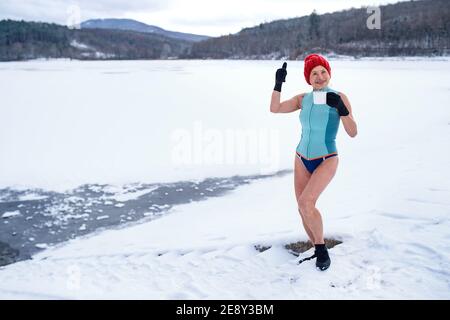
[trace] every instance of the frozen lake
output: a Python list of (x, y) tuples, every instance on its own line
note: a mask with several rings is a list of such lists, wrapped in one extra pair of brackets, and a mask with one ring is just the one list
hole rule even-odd
[[(292, 168), (294, 151), (300, 137), (298, 114), (271, 114), (268, 110), (276, 70), (282, 63), (275, 61), (116, 61), (94, 62), (66, 61), (32, 61), (0, 64), (0, 86), (1, 90), (0, 125), (0, 187), (34, 187), (61, 191), (87, 183), (111, 184), (169, 182), (239, 174), (264, 174)], [(358, 139), (350, 140), (342, 129), (338, 134), (338, 147), (344, 162), (351, 161), (351, 165), (342, 165), (347, 169), (365, 166), (364, 158), (372, 152), (378, 155), (379, 170), (390, 170), (400, 165), (400, 160), (393, 164), (384, 155), (409, 159), (400, 168), (405, 169), (421, 158), (440, 157), (448, 151), (441, 146), (448, 142), (440, 130), (447, 134), (449, 126), (448, 110), (450, 74), (448, 61), (332, 61), (332, 87), (347, 94), (353, 106), (355, 117), (360, 127)], [(282, 99), (310, 90), (303, 78), (303, 62), (288, 62), (287, 82), (283, 88)], [(416, 140), (416, 150), (405, 150), (405, 143)]]
[[(315, 276), (301, 266), (307, 277), (302, 278), (281, 245), (305, 236), (298, 225), (291, 171), (301, 130), (297, 112), (288, 114), (270, 114), (269, 107), (275, 72), (283, 61), (40, 61), (0, 63), (0, 249), (11, 245), (27, 254), (102, 228), (123, 225), (123, 230), (111, 230), (44, 254), (42, 260), (20, 262), (0, 271), (4, 281), (0, 288), (0, 297), (46, 297), (98, 297), (102, 291), (113, 298), (122, 298), (131, 292), (142, 297), (199, 298), (209, 297), (274, 298), (301, 298)], [(333, 279), (319, 279), (320, 287), (311, 297), (379, 297), (448, 298), (450, 251), (448, 246), (450, 203), (450, 108), (450, 64), (448, 59), (373, 60), (331, 60), (332, 78), (331, 87), (346, 94), (351, 101), (359, 132), (355, 139), (349, 138), (341, 125), (337, 140), (340, 162), (336, 176), (319, 201), (319, 208), (324, 212), (325, 234), (339, 236), (344, 242), (330, 252), (342, 262), (328, 275)], [(67, 267), (79, 262), (83, 256), (85, 274), (93, 274), (91, 290), (75, 293), (60, 285)], [(303, 78), (303, 62), (289, 60), (287, 80), (282, 93), (282, 100), (310, 90)], [(110, 291), (96, 267), (103, 258), (120, 267), (119, 279)], [(151, 278), (135, 293), (133, 273), (136, 268)], [(251, 246), (256, 242), (274, 246), (260, 257)], [(373, 272), (381, 279), (376, 290), (367, 290), (366, 279), (373, 281)], [(273, 292), (265, 290), (260, 277), (266, 278), (276, 286)], [(198, 279), (196, 288), (182, 281), (186, 278)], [(197, 258), (205, 263), (200, 271), (189, 266), (197, 263)], [(49, 289), (41, 289), (43, 280), (55, 284)], [(172, 278), (185, 286), (168, 286)], [(249, 273), (256, 275), (250, 282), (244, 281)], [(135, 227), (125, 225), (134, 221), (143, 222)], [(179, 259), (187, 264), (179, 270)], [(152, 218), (165, 216), (156, 223)]]

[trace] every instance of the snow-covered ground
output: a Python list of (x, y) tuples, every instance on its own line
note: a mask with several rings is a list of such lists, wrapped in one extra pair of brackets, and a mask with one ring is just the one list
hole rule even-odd
[[(284, 248), (285, 244), (306, 239), (296, 209), (292, 175), (261, 180), (237, 188), (225, 196), (172, 207), (171, 213), (153, 221), (123, 229), (106, 231), (46, 250), (29, 260), (0, 268), (0, 298), (131, 298), (152, 299), (216, 298), (220, 299), (411, 298), (450, 299), (450, 155), (448, 149), (450, 133), (450, 63), (446, 61), (390, 61), (332, 61), (332, 87), (346, 93), (352, 104), (359, 131), (355, 139), (348, 138), (342, 126), (337, 139), (340, 161), (337, 175), (319, 200), (318, 207), (324, 218), (326, 236), (340, 239), (344, 242), (330, 250), (333, 265), (325, 272), (317, 272), (312, 261), (297, 265), (297, 259)], [(274, 61), (165, 61), (99, 62), (36, 61), (0, 64), (0, 86), (2, 90), (0, 118), (5, 119), (0, 129), (0, 186), (35, 187), (62, 189), (88, 182), (111, 183), (167, 181), (274, 171), (294, 166), (294, 150), (301, 132), (297, 114), (269, 114), (268, 107), (275, 70), (282, 64)], [(220, 150), (239, 156), (240, 150), (228, 144), (236, 131), (251, 128), (254, 141), (243, 146), (245, 151), (255, 144), (256, 162), (246, 157), (241, 164), (235, 158), (227, 162)], [(288, 74), (282, 97), (287, 98), (309, 89), (302, 80), (302, 62), (288, 62)], [(180, 148), (192, 143), (192, 161), (179, 164), (174, 154), (186, 156)], [(264, 252), (255, 251), (254, 245), (272, 246)], [(211, 142), (222, 147), (211, 151)]]
[[(297, 259), (285, 249), (283, 245), (306, 238), (301, 229), (291, 188), (292, 176), (256, 182), (239, 188), (227, 196), (177, 207), (168, 215), (152, 222), (119, 230), (110, 230), (88, 238), (73, 240), (69, 244), (37, 254), (33, 260), (10, 265), (0, 271), (0, 296), (4, 298), (123, 299), (251, 299), (384, 298), (406, 299), (411, 298), (449, 298), (448, 204), (443, 203), (442, 191), (429, 191), (426, 200), (415, 191), (411, 193), (411, 199), (403, 197), (397, 202), (403, 206), (392, 207), (387, 204), (373, 208), (372, 195), (357, 189), (351, 195), (337, 189), (344, 188), (345, 179), (341, 176), (324, 198), (320, 207), (324, 215), (327, 236), (341, 239), (343, 243), (330, 250), (333, 265), (327, 272), (320, 272), (314, 269), (314, 261), (296, 265)], [(272, 247), (261, 253), (255, 249), (255, 245)], [(348, 207), (345, 202), (351, 202), (353, 197), (359, 198), (355, 205)]]

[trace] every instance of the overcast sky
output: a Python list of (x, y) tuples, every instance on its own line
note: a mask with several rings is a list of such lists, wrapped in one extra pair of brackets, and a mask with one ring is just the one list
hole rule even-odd
[(80, 0), (76, 1), (38, 0), (0, 0), (0, 20), (8, 18), (18, 20), (53, 22), (65, 25), (79, 15), (82, 21), (95, 18), (131, 18), (152, 25), (158, 26), (168, 30), (215, 36), (224, 35), (237, 32), (246, 27), (251, 27), (263, 22), (298, 17), (310, 14), (315, 8), (318, 13), (332, 12), (355, 7), (368, 6), (399, 2), (398, 0), (262, 0)]

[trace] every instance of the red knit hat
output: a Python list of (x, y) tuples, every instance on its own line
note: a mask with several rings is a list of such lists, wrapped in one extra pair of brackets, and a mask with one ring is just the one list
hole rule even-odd
[(331, 77), (331, 69), (329, 64), (327, 60), (323, 57), (317, 54), (310, 54), (305, 58), (304, 63), (304, 74), (306, 81), (310, 86), (311, 84), (309, 80), (312, 69), (313, 69), (317, 66), (322, 66), (327, 69), (328, 72)]

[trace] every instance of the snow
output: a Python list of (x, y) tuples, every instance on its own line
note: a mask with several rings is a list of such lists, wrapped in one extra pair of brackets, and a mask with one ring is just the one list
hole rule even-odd
[(75, 40), (72, 40), (70, 44), (72, 47), (83, 50), (87, 50), (89, 52), (85, 52), (81, 53), (82, 56), (87, 57), (91, 57), (93, 56), (98, 59), (99, 58), (107, 59), (108, 58), (114, 58), (116, 54), (105, 53), (97, 51), (94, 48), (83, 43), (81, 43)]
[(38, 243), (40, 244), (35, 244), (36, 247), (42, 249), (47, 249), (49, 247), (48, 244), (44, 243)]
[[(317, 205), (323, 216), (326, 237), (339, 239), (343, 242), (330, 250), (332, 265), (326, 272), (316, 271), (313, 261), (297, 265), (297, 259), (283, 245), (307, 239), (297, 212), (293, 187), (293, 175), (259, 180), (239, 187), (223, 196), (171, 207), (168, 214), (151, 221), (114, 230), (106, 230), (46, 249), (28, 260), (0, 268), (0, 298), (7, 299), (380, 299), (450, 299), (450, 293), (450, 184), (449, 123), (450, 65), (447, 61), (333, 61), (333, 87), (348, 94), (358, 126), (358, 137), (349, 139), (341, 125), (337, 143), (340, 156), (337, 175), (322, 195)], [(0, 128), (0, 184), (7, 186), (34, 186), (57, 189), (88, 182), (115, 184), (195, 179), (212, 176), (257, 173), (293, 167), (295, 147), (299, 138), (298, 114), (271, 114), (268, 110), (274, 72), (280, 63), (272, 61), (237, 61), (45, 62), (0, 64), (0, 85), (7, 87), (0, 114), (6, 126)], [(190, 164), (174, 165), (170, 156), (173, 150), (170, 137), (177, 128), (190, 132), (184, 143), (197, 134), (207, 141), (227, 141), (225, 131), (231, 128), (239, 130), (250, 128), (265, 137), (256, 141), (258, 157), (253, 164), (248, 157), (242, 164), (205, 152)], [(288, 62), (288, 77), (281, 97), (286, 98), (308, 90), (302, 78), (301, 62)], [(9, 75), (34, 90), (32, 95), (20, 95), (15, 81), (5, 81)], [(65, 74), (84, 81), (66, 89)], [(137, 192), (118, 188), (111, 194), (137, 196)], [(224, 150), (238, 156), (238, 149), (222, 144)], [(254, 249), (256, 245), (272, 247), (262, 253)], [(52, 87), (52, 95), (45, 95), (45, 86)], [(129, 73), (103, 75), (105, 71)], [(42, 78), (35, 89), (30, 83)]]
[(75, 40), (72, 40), (70, 44), (72, 46), (78, 49), (82, 49), (86, 50), (86, 49), (90, 50), (94, 49), (93, 48), (85, 44), (79, 42)]
[(25, 201), (40, 200), (48, 198), (47, 196), (44, 196), (33, 193), (29, 193), (22, 196), (19, 196), (18, 199), (20, 201)]
[(20, 211), (18, 210), (14, 211), (6, 212), (2, 215), (2, 219), (3, 217), (4, 219), (13, 217), (21, 215)]
[[(0, 171), (0, 187), (26, 188), (43, 188), (47, 190), (65, 191), (86, 183), (121, 185), (136, 182), (148, 183), (187, 180), (201, 180), (207, 177), (267, 173), (288, 167), (291, 163), (285, 159), (293, 153), (290, 149), (298, 138), (298, 123), (293, 118), (288, 124), (279, 117), (275, 117), (267, 111), (271, 91), (274, 63), (265, 61), (258, 64), (254, 62), (212, 61), (57, 61), (6, 62), (0, 65), (0, 84), (3, 89), (0, 117), (6, 120), (0, 129)], [(230, 86), (238, 76), (246, 85), (246, 91), (239, 85)], [(199, 96), (198, 89), (207, 78), (208, 85)], [(261, 115), (254, 121), (255, 112)], [(28, 94), (22, 94), (26, 86)]]
[(141, 196), (150, 193), (158, 188), (157, 186), (152, 188), (149, 188), (137, 191), (132, 191), (128, 190), (125, 188), (121, 188), (118, 186), (110, 186), (109, 188), (105, 188), (105, 190), (103, 191), (109, 192), (113, 191), (115, 194), (112, 196), (104, 197), (100, 198), (106, 200), (106, 199), (110, 200), (113, 199), (120, 202), (125, 202), (138, 199)]
[[(5, 121), (0, 128), (0, 187), (35, 188), (62, 191), (87, 183), (122, 185), (135, 182), (149, 183), (188, 180), (200, 180), (208, 177), (268, 173), (291, 167), (291, 156), (300, 136), (298, 119), (293, 115), (273, 115), (268, 110), (274, 72), (281, 62), (271, 61), (57, 61), (12, 62), (0, 64), (0, 85), (3, 89), (0, 116)], [(422, 88), (440, 95), (436, 101), (446, 101), (448, 72), (443, 72), (442, 79), (435, 88), (423, 82), (440, 70), (448, 70), (448, 61), (388, 61), (333, 61), (333, 80), (331, 86), (346, 93), (357, 107), (356, 115), (360, 121), (368, 115), (377, 117), (383, 114), (369, 112), (366, 94), (372, 89), (383, 88), (387, 92), (381, 96), (376, 92), (367, 98), (371, 100), (390, 97), (384, 107), (400, 112), (396, 91), (408, 90), (407, 103), (428, 104), (428, 98), (415, 88)], [(283, 98), (310, 90), (302, 77), (302, 61), (289, 61), (287, 81), (283, 89)], [(377, 131), (370, 130), (368, 134), (376, 138)], [(354, 80), (365, 76), (365, 83)], [(27, 88), (27, 94), (23, 95), (23, 88)], [(352, 148), (360, 142), (351, 143)], [(386, 70), (391, 71), (386, 78)]]
[[(227, 196), (175, 207), (169, 215), (151, 222), (119, 230), (109, 230), (93, 236), (74, 240), (63, 246), (52, 248), (37, 255), (30, 261), (20, 262), (6, 267), (1, 271), (0, 296), (33, 298), (48, 297), (67, 299), (133, 299), (304, 299), (327, 298), (333, 299), (372, 298), (404, 299), (427, 298), (449, 299), (449, 254), (445, 239), (448, 235), (448, 206), (437, 206), (436, 214), (420, 215), (413, 202), (403, 208), (409, 215), (400, 211), (393, 215), (388, 203), (374, 211), (369, 196), (364, 190), (354, 190), (353, 194), (329, 192), (318, 207), (323, 210), (327, 236), (342, 239), (343, 243), (330, 250), (333, 263), (331, 269), (322, 273), (316, 270), (312, 263), (296, 264), (297, 259), (283, 248), (283, 244), (306, 239), (298, 218), (291, 188), (292, 175), (284, 177), (258, 181), (238, 188)], [(349, 213), (344, 201), (354, 197), (359, 199)], [(261, 253), (253, 247), (258, 244), (273, 246), (268, 250)], [(346, 183), (342, 175), (334, 183), (335, 188), (342, 188)]]

